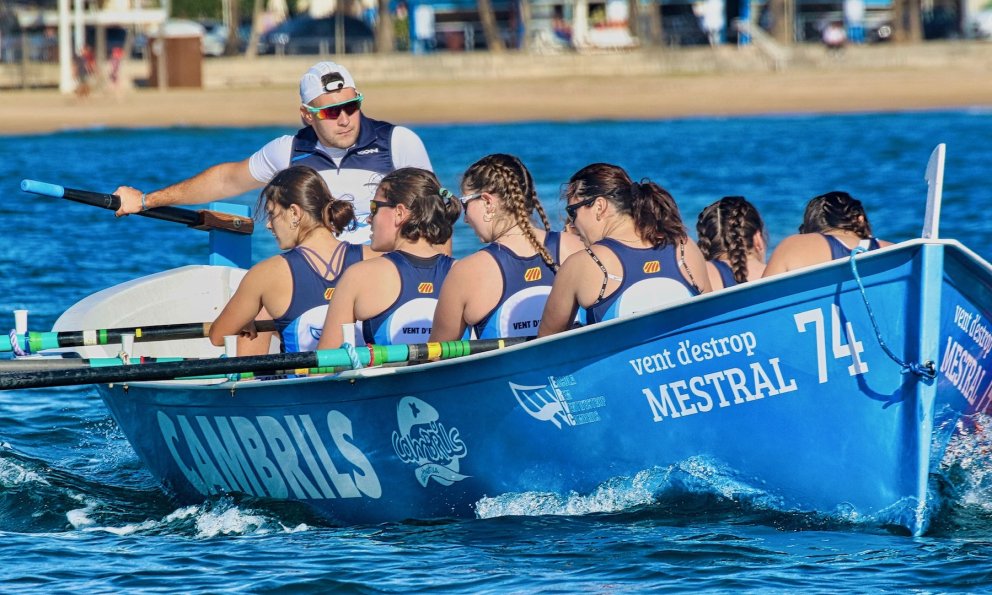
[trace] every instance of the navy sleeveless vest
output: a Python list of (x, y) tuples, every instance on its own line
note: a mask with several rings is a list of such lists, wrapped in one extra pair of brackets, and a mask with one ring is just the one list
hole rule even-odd
[[(821, 234), (827, 241), (830, 248), (832, 259), (837, 259), (849, 257), (852, 250), (845, 245), (837, 238), (828, 234)], [(872, 251), (880, 248), (880, 244), (876, 238), (870, 238), (868, 239), (859, 241), (858, 245), (865, 248), (869, 251)]]
[[(539, 254), (528, 257), (521, 257), (497, 243), (491, 243), (482, 249), (493, 257), (500, 269), (503, 282), (503, 290), (496, 307), (473, 327), (476, 338), (482, 339), (527, 336), (536, 336), (545, 304), (554, 279), (554, 271)], [(548, 231), (543, 244), (559, 265), (560, 233)]]
[(591, 324), (629, 315), (687, 297), (698, 295), (699, 291), (685, 280), (680, 271), (676, 256), (676, 247), (671, 245), (649, 248), (632, 248), (610, 238), (605, 238), (596, 243), (607, 247), (616, 254), (621, 263), (623, 279), (619, 288), (607, 297), (587, 308), (587, 322)]
[[(344, 253), (340, 268), (333, 280), (327, 280), (314, 269), (298, 247), (286, 252), (281, 255), (289, 265), (293, 283), (293, 292), (289, 307), (283, 315), (274, 319), (276, 329), (281, 335), (283, 352), (313, 351), (316, 347), (325, 321), (327, 306), (342, 272), (353, 264), (363, 260), (363, 250), (361, 245), (342, 243)], [(338, 256), (334, 253), (332, 260)]]
[(420, 258), (398, 251), (384, 254), (382, 258), (388, 259), (398, 270), (401, 283), (400, 292), (393, 304), (381, 313), (362, 323), (363, 338), (367, 344), (406, 344), (427, 342), (430, 335), (437, 301), (443, 281), (454, 262), (453, 258), (443, 255), (426, 258)]
[(729, 264), (721, 260), (715, 259), (710, 261), (716, 268), (722, 280), (724, 288), (732, 287), (738, 284), (731, 268)]

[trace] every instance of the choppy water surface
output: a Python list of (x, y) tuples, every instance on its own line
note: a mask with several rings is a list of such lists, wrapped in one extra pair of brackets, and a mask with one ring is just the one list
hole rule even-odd
[[(915, 539), (842, 510), (816, 515), (783, 512), (759, 487), (740, 484), (730, 471), (700, 457), (605, 484), (591, 494), (495, 494), (478, 503), (478, 520), (334, 528), (296, 506), (223, 498), (184, 508), (169, 501), (144, 469), (90, 387), (0, 392), (0, 590), (84, 592), (138, 591), (392, 591), (434, 588), (465, 591), (772, 590), (985, 589), (992, 579), (992, 440), (981, 423), (950, 446), (947, 469), (955, 484), (929, 535)], [(488, 152), (516, 153), (533, 171), (546, 206), (560, 222), (559, 186), (577, 169), (593, 161), (615, 162), (670, 189), (690, 224), (703, 206), (724, 195), (742, 194), (757, 204), (769, 225), (773, 244), (798, 227), (806, 199), (827, 190), (844, 189), (865, 201), (877, 236), (896, 241), (920, 235), (925, 204), (924, 166), (937, 142), (948, 143), (942, 236), (957, 238), (988, 259), (992, 222), (984, 214), (992, 198), (987, 182), (992, 160), (992, 111), (675, 120), (656, 122), (594, 122), (418, 127), (443, 183), (454, 188), (464, 167)], [(242, 159), (282, 129), (172, 130), (98, 130), (29, 137), (0, 137), (0, 319), (16, 308), (30, 308), (33, 329), (48, 328), (66, 307), (96, 290), (160, 270), (203, 260), (207, 235), (139, 217), (117, 222), (107, 211), (19, 193), (18, 180), (30, 178), (109, 193), (121, 182), (149, 190), (192, 174), (217, 161)], [(459, 223), (456, 256), (475, 250), (474, 236)], [(273, 254), (276, 246), (264, 232), (254, 238), (255, 259)]]

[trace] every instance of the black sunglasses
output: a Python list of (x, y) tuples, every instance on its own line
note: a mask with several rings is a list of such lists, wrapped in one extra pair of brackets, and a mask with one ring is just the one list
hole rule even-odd
[(576, 217), (577, 210), (582, 207), (590, 205), (599, 197), (597, 196), (590, 198), (565, 206), (565, 210), (568, 218), (570, 221), (574, 221)]

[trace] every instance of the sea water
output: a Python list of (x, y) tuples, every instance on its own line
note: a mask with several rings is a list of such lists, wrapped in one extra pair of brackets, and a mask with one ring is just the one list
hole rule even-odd
[[(492, 495), (476, 505), (480, 519), (341, 527), (329, 525), (296, 505), (218, 498), (182, 508), (169, 500), (146, 471), (91, 387), (0, 392), (0, 591), (77, 592), (359, 592), (434, 589), (477, 592), (676, 590), (692, 591), (985, 590), (992, 581), (992, 441), (982, 430), (957, 439), (948, 458), (956, 490), (947, 494), (930, 534), (916, 539), (852, 514), (799, 514), (776, 509), (775, 499), (758, 487), (737, 484), (732, 471), (700, 457), (607, 482), (591, 493)], [(992, 164), (992, 110), (831, 116), (813, 115), (665, 120), (417, 126), (443, 183), (454, 190), (466, 166), (490, 151), (516, 154), (532, 169), (541, 197), (556, 225), (563, 220), (560, 186), (579, 168), (596, 160), (620, 164), (636, 179), (649, 178), (672, 192), (691, 230), (700, 209), (724, 195), (744, 195), (760, 208), (773, 245), (798, 228), (806, 200), (829, 190), (845, 190), (864, 201), (877, 237), (895, 241), (918, 237), (924, 221), (926, 161), (937, 142), (948, 144), (941, 236), (958, 239), (987, 259), (992, 258), (989, 175)], [(48, 329), (63, 310), (92, 292), (145, 274), (205, 260), (207, 234), (137, 216), (117, 221), (109, 211), (19, 192), (19, 180), (28, 178), (108, 193), (123, 183), (148, 191), (191, 175), (218, 161), (243, 159), (284, 128), (130, 130), (93, 129), (38, 136), (0, 136), (0, 317), (10, 329), (12, 309), (29, 308), (32, 329)], [(471, 253), (479, 244), (462, 221), (455, 236), (455, 255)], [(272, 237), (259, 228), (253, 239), (255, 261), (277, 252)], [(255, 194), (237, 200), (253, 205)]]

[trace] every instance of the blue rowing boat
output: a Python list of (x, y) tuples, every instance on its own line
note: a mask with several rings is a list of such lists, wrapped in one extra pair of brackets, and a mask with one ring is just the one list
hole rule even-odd
[(840, 261), (498, 351), (447, 361), (399, 367), (370, 367), (331, 376), (240, 382), (155, 382), (99, 386), (102, 397), (148, 469), (181, 501), (199, 502), (209, 495), (232, 493), (303, 501), (336, 522), (351, 523), (471, 516), (482, 497), (521, 492), (590, 493), (606, 482), (701, 457), (732, 469), (741, 482), (766, 491), (785, 510), (853, 513), (922, 534), (938, 504), (931, 499), (930, 477), (939, 476), (942, 453), (958, 425), (977, 412), (988, 412), (992, 396), (988, 356), (992, 348), (992, 267), (955, 241), (921, 239)]
[[(956, 241), (935, 239), (939, 202), (930, 205), (927, 237), (851, 257), (497, 351), (427, 364), (365, 367), (333, 375), (244, 381), (192, 380), (99, 385), (102, 399), (148, 469), (179, 501), (197, 503), (213, 495), (234, 493), (299, 501), (337, 523), (358, 523), (474, 516), (485, 498), (518, 493), (590, 494), (604, 485), (697, 460), (730, 471), (737, 483), (768, 495), (778, 510), (837, 514), (924, 533), (938, 508), (942, 458), (949, 440), (992, 405), (992, 266)], [(113, 290), (97, 300), (109, 311), (125, 310), (114, 305)], [(69, 310), (66, 319), (89, 325), (122, 321), (84, 321)]]

